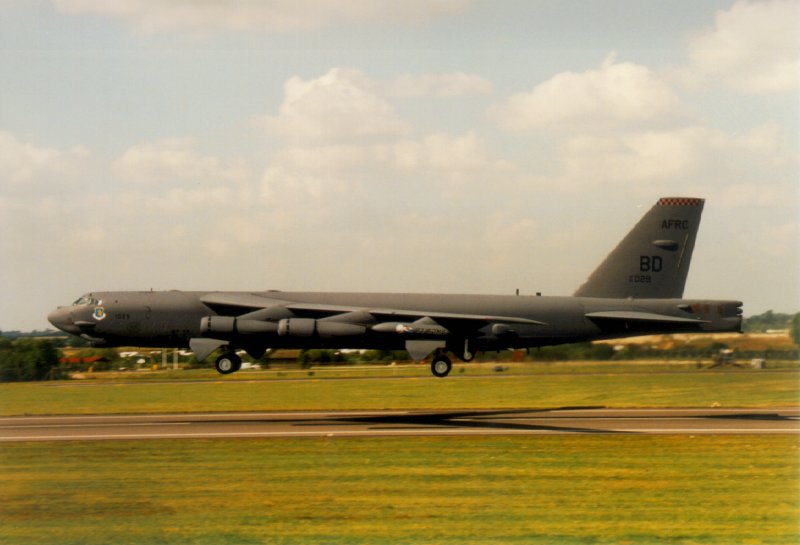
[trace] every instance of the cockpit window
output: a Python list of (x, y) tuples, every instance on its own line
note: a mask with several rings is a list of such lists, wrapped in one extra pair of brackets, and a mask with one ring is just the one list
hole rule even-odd
[(97, 305), (98, 303), (97, 299), (87, 295), (84, 295), (74, 302), (72, 306), (94, 305)]

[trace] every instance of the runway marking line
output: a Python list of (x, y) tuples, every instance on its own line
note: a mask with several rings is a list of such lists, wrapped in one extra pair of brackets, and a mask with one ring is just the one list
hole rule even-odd
[[(193, 424), (192, 422), (127, 422), (123, 423), (97, 424), (86, 423), (88, 424), (62, 424), (57, 427), (62, 428), (86, 428), (109, 427), (155, 427), (160, 426), (164, 427), (173, 426), (189, 426)], [(48, 424), (28, 424), (30, 425), (12, 426), (0, 426), (0, 429), (31, 429), (48, 428), (52, 426)]]
[[(370, 436), (473, 435), (593, 435), (592, 431), (580, 432), (545, 430), (482, 430), (456, 429), (431, 430), (421, 429), (419, 430), (359, 430), (334, 432), (314, 431), (279, 432), (224, 432), (177, 434), (123, 434), (46, 436), (6, 437), (0, 438), (0, 442), (79, 440), (120, 440), (151, 439), (203, 439), (226, 438), (254, 438), (259, 437), (272, 438), (313, 437), (321, 438)], [(599, 429), (595, 432), (602, 435), (617, 434), (635, 435), (642, 434), (673, 435), (704, 435), (713, 434), (736, 435), (763, 434), (796, 434), (797, 430), (789, 430), (777, 428), (734, 429), (726, 428), (715, 429), (709, 428), (701, 429), (689, 428), (687, 429), (643, 429), (631, 430)]]

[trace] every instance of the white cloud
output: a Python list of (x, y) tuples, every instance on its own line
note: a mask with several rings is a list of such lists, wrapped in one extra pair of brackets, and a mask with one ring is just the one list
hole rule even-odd
[[(560, 154), (563, 169), (560, 181), (568, 186), (581, 187), (606, 184), (627, 185), (638, 184), (684, 186), (688, 183), (700, 186), (720, 188), (745, 183), (767, 183), (769, 168), (787, 166), (793, 159), (781, 132), (773, 126), (757, 127), (747, 133), (739, 135), (701, 126), (692, 126), (672, 130), (633, 132), (599, 136), (579, 136), (568, 139), (561, 145)], [(780, 179), (770, 179), (768, 183), (782, 185)]]
[(246, 188), (235, 188), (225, 185), (217, 185), (209, 187), (180, 187), (172, 188), (168, 191), (134, 196), (138, 206), (142, 206), (149, 210), (157, 210), (172, 213), (184, 213), (200, 215), (207, 213), (212, 214), (223, 207), (241, 208), (243, 202), (247, 202), (248, 195)]
[(147, 142), (136, 145), (128, 149), (113, 164), (113, 171), (118, 178), (135, 182), (173, 184), (183, 182), (198, 182), (202, 181), (221, 182), (240, 180), (247, 174), (243, 167), (224, 165), (221, 160), (215, 157), (199, 155), (193, 148), (193, 141), (189, 139), (166, 139), (153, 142)]
[(620, 184), (641, 181), (668, 180), (678, 177), (696, 163), (699, 157), (694, 146), (697, 138), (693, 130), (675, 132), (647, 132), (615, 137), (603, 136), (585, 136), (570, 138), (562, 146), (560, 150), (564, 168), (564, 178), (574, 184), (581, 186), (608, 183)]
[(558, 74), (538, 85), (530, 92), (518, 93), (491, 109), (489, 114), (501, 127), (511, 130), (522, 130), (536, 128), (581, 127), (585, 128), (651, 125), (683, 115), (685, 108), (672, 89), (647, 67), (627, 62), (617, 62), (613, 53), (605, 59), (599, 68), (580, 73), (566, 72)]
[(108, 231), (106, 228), (100, 225), (91, 225), (93, 226), (75, 228), (69, 231), (66, 236), (66, 240), (69, 248), (73, 251), (78, 251), (93, 255), (105, 254), (111, 249), (110, 247), (113, 243), (110, 239)]
[(40, 147), (21, 140), (11, 132), (5, 131), (0, 131), (0, 185), (23, 185), (44, 179), (51, 180), (55, 177), (60, 180), (73, 177), (78, 170), (80, 162), (89, 156), (89, 150), (79, 145), (65, 151), (60, 149)]
[(283, 136), (292, 142), (324, 144), (341, 143), (346, 144), (372, 142), (376, 139), (391, 140), (412, 133), (412, 125), (400, 118), (389, 98), (429, 97), (444, 98), (474, 94), (489, 94), (493, 92), (493, 84), (481, 77), (464, 73), (403, 75), (389, 81), (373, 80), (358, 69), (333, 68), (323, 75), (309, 80), (298, 77), (292, 77), (284, 83), (284, 97), (277, 115), (256, 118), (255, 122), (269, 131)]
[(295, 170), (283, 164), (278, 163), (269, 166), (262, 175), (261, 197), (264, 203), (276, 209), (282, 209), (284, 213), (291, 211), (290, 213), (299, 212), (304, 208), (309, 209), (313, 208), (315, 217), (319, 216), (321, 209), (318, 205), (340, 199), (348, 196), (348, 188), (355, 184), (355, 180), (344, 180), (341, 175), (330, 172), (304, 172), (300, 170)]
[(284, 98), (277, 116), (268, 116), (261, 120), (267, 129), (278, 133), (293, 141), (339, 142), (398, 135), (410, 132), (410, 126), (399, 118), (391, 104), (378, 94), (375, 84), (360, 71), (333, 68), (321, 77), (309, 80), (293, 76), (284, 84)]
[(789, 196), (784, 187), (776, 184), (752, 183), (737, 183), (714, 192), (714, 205), (725, 209), (748, 207), (750, 206), (779, 208)]
[(265, 242), (265, 224), (259, 217), (243, 216), (231, 216), (217, 226), (205, 246), (212, 257), (219, 260), (228, 258), (235, 259), (244, 252), (250, 253), (258, 250)]
[(490, 159), (485, 148), (485, 144), (473, 131), (463, 135), (457, 136), (441, 133), (427, 135), (419, 141), (408, 140), (399, 142), (392, 148), (392, 155), (397, 166), (402, 168), (434, 171), (438, 173), (449, 173), (453, 174), (480, 171), (490, 167), (503, 168), (503, 163)]
[(249, 32), (280, 32), (315, 29), (345, 23), (356, 23), (374, 21), (394, 21), (412, 23), (463, 11), (469, 6), (469, 0), (406, 0), (399, 2), (388, 0), (349, 0), (342, 2), (333, 2), (325, 0), (231, 0), (223, 2), (199, 2), (195, 0), (116, 0), (112, 2), (104, 0), (54, 0), (55, 5), (61, 12), (77, 14), (89, 13), (122, 19), (129, 22), (139, 30), (149, 33), (176, 31), (200, 34), (218, 31)]
[(266, 202), (276, 205), (290, 203), (305, 206), (309, 201), (322, 202), (354, 198), (359, 189), (378, 186), (401, 186), (423, 182), (432, 196), (451, 190), (448, 184), (455, 182), (479, 184), (488, 174), (511, 168), (506, 163), (490, 157), (485, 144), (474, 132), (461, 135), (431, 134), (418, 139), (401, 139), (385, 144), (354, 144), (346, 145), (290, 146), (276, 154), (262, 177), (262, 196)]
[(465, 95), (487, 95), (493, 93), (494, 87), (491, 82), (477, 75), (460, 72), (445, 74), (425, 74), (417, 75), (407, 74), (396, 77), (388, 86), (389, 94), (399, 97), (425, 97), (448, 98)]
[[(320, 195), (319, 187), (344, 183), (353, 185), (370, 179), (373, 183), (405, 176), (412, 170), (419, 178), (430, 174), (454, 176), (487, 168), (503, 168), (504, 163), (490, 159), (484, 141), (473, 131), (458, 135), (437, 132), (413, 138), (411, 125), (399, 117), (392, 105), (384, 96), (397, 90), (397, 80), (388, 84), (370, 79), (361, 71), (334, 68), (318, 78), (304, 80), (298, 77), (289, 78), (284, 87), (284, 98), (277, 116), (269, 116), (258, 120), (269, 130), (286, 137), (287, 147), (275, 153), (265, 176), (265, 194), (273, 193), (270, 187), (287, 184), (286, 180), (304, 176), (307, 181), (312, 180), (309, 195)], [(483, 84), (469, 76), (462, 77), (445, 74), (440, 76), (429, 75), (419, 76), (425, 88), (420, 91), (428, 94), (466, 92), (470, 88), (486, 88)], [(411, 86), (416, 76), (404, 76), (403, 86)]]
[(751, 93), (787, 92), (800, 89), (800, 0), (775, 0), (766, 2), (753, 2), (739, 1), (729, 9), (716, 13), (714, 26), (700, 33), (688, 42), (690, 66), (676, 72), (686, 83), (713, 85), (722, 83), (737, 91)]

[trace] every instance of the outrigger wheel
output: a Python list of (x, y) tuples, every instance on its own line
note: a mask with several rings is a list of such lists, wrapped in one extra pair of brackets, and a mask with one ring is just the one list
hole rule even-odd
[(446, 377), (452, 369), (452, 361), (443, 353), (435, 353), (431, 362), (431, 371), (434, 376), (441, 378)]
[(215, 368), (217, 372), (224, 375), (233, 373), (241, 369), (241, 358), (234, 352), (226, 352), (218, 357), (215, 362)]

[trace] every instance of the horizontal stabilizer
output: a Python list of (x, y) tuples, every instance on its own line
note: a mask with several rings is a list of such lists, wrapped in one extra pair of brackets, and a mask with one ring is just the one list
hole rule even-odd
[(679, 317), (638, 311), (602, 311), (598, 312), (593, 312), (585, 314), (585, 318), (594, 319), (619, 320), (652, 322), (676, 324), (684, 324), (695, 323), (697, 324), (710, 323), (709, 321), (690, 318)]

